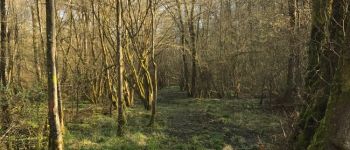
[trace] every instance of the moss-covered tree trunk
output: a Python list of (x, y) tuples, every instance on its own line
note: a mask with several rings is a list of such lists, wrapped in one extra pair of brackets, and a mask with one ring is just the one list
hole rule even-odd
[(325, 116), (321, 122), (320, 126), (317, 128), (316, 133), (308, 149), (311, 150), (350, 150), (350, 79), (350, 42), (350, 38), (349, 13), (345, 10), (349, 10), (349, 1), (344, 1), (337, 0), (333, 1), (332, 12), (332, 17), (329, 28), (330, 32), (330, 50), (338, 53), (337, 58), (333, 57), (329, 57), (331, 61), (337, 61), (338, 67), (334, 70), (335, 74), (335, 78), (333, 82)]
[[(342, 100), (348, 91), (346, 91), (344, 87), (348, 81), (346, 79), (346, 60), (342, 61), (341, 60), (348, 57), (342, 50), (346, 50), (344, 40), (346, 34), (344, 32), (346, 28), (347, 20), (345, 17), (345, 1), (315, 0), (313, 2), (313, 27), (311, 35), (312, 39), (309, 51), (309, 62), (308, 75), (306, 81), (306, 85), (308, 94), (307, 99), (310, 104), (303, 113), (299, 124), (301, 128), (301, 132), (298, 135), (295, 149), (315, 149), (319, 150), (338, 149), (349, 149), (349, 143), (344, 143), (349, 136), (349, 122), (343, 119), (345, 117), (349, 118), (349, 111), (346, 112), (346, 101)], [(337, 133), (339, 128), (343, 128), (339, 130), (343, 133)], [(334, 140), (338, 142), (331, 142)]]
[(6, 37), (7, 23), (6, 6), (6, 0), (1, 0), (0, 3), (1, 22), (1, 39), (0, 62), (0, 77), (1, 83), (4, 87), (7, 85), (6, 68), (6, 61), (7, 63), (6, 54), (6, 50), (7, 52), (6, 45)]
[[(0, 103), (2, 116), (1, 121), (2, 128), (4, 133), (0, 133), (0, 134), (4, 134), (6, 131), (10, 129), (11, 124), (12, 120), (10, 110), (10, 102), (8, 96), (7, 98), (8, 92), (8, 85), (6, 68), (7, 60), (6, 54), (7, 50), (6, 44), (7, 40), (8, 40), (6, 35), (7, 29), (7, 25), (6, 4), (6, 0), (1, 0), (0, 2), (0, 6), (1, 26), (1, 31), (0, 58), (0, 82), (1, 80), (0, 87)], [(9, 150), (11, 147), (11, 142), (7, 140), (6, 145)]]
[(197, 95), (196, 90), (197, 92), (197, 55), (196, 44), (196, 40), (195, 23), (194, 25), (195, 18), (194, 13), (196, 0), (192, 0), (191, 3), (191, 7), (189, 11), (190, 11), (189, 13), (187, 8), (186, 10), (188, 17), (188, 29), (191, 43), (192, 61), (192, 72), (191, 85), (190, 96), (192, 97), (196, 97)]
[(326, 26), (328, 18), (328, 6), (329, 8), (328, 0), (313, 0), (312, 10), (312, 25), (311, 38), (310, 45), (308, 53), (308, 67), (307, 69), (308, 73), (306, 79), (306, 93), (307, 91), (306, 99), (308, 103), (308, 106), (301, 115), (301, 118), (299, 122), (300, 133), (297, 133), (296, 140), (295, 149), (305, 149), (309, 145), (312, 138), (319, 123), (318, 123), (323, 117), (326, 109), (326, 105), (328, 100), (329, 90), (327, 83), (324, 82), (323, 78), (326, 67), (324, 67), (324, 63), (320, 64), (320, 59), (325, 57), (322, 57), (322, 52), (325, 46), (326, 30)]
[(47, 39), (47, 58), (48, 88), (49, 104), (48, 102), (49, 116), (50, 133), (49, 138), (49, 145), (48, 149), (51, 150), (62, 150), (63, 148), (63, 137), (61, 129), (61, 125), (59, 117), (59, 113), (58, 106), (59, 108), (57, 80), (56, 57), (56, 43), (55, 20), (55, 0), (46, 0), (46, 5)]

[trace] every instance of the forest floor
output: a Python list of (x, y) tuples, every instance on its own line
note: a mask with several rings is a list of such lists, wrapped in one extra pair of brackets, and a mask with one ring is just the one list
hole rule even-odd
[(102, 113), (101, 108), (91, 107), (82, 108), (79, 114), (71, 121), (66, 121), (66, 126), (68, 130), (65, 135), (65, 145), (66, 149), (74, 149), (127, 150), (159, 150), (182, 149), (200, 150), (204, 149), (249, 150), (261, 149), (263, 146), (265, 150), (273, 149), (279, 149), (283, 142), (283, 127), (285, 123), (283, 116), (266, 110), (258, 104), (259, 100), (254, 100), (236, 99), (232, 100), (224, 99), (199, 99), (187, 98), (185, 93), (181, 92), (175, 87), (170, 87), (160, 91), (156, 124), (152, 127), (147, 127), (149, 120), (150, 112), (145, 111), (141, 105), (137, 105), (133, 108), (128, 109), (127, 116), (128, 121), (125, 128), (125, 137), (118, 137), (116, 133), (117, 126), (116, 121), (116, 115), (111, 117)]

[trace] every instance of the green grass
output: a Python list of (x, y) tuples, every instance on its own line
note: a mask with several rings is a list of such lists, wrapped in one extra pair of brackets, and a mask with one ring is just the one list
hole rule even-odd
[(101, 113), (102, 108), (97, 106), (90, 108), (97, 110), (90, 113), (83, 113), (71, 121), (66, 123), (67, 131), (65, 135), (65, 145), (66, 149), (98, 150), (136, 150), (141, 149), (152, 150), (175, 149), (191, 150), (218, 149), (225, 147), (232, 147), (235, 149), (257, 149), (259, 144), (264, 144), (266, 149), (275, 149), (277, 148), (275, 139), (279, 139), (282, 133), (279, 122), (282, 117), (263, 111), (258, 105), (258, 100), (229, 100), (207, 99), (196, 99), (186, 98), (184, 94), (180, 92), (175, 88), (168, 88), (161, 91), (159, 100), (156, 124), (152, 127), (147, 127), (150, 112), (145, 111), (141, 105), (128, 109), (127, 114), (127, 124), (125, 128), (125, 135), (122, 137), (118, 137), (116, 132), (117, 126), (116, 115), (109, 117)]

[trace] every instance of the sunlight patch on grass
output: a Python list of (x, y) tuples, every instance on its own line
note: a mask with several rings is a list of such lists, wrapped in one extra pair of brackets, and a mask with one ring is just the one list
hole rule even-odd
[(137, 145), (142, 146), (146, 146), (147, 144), (148, 137), (142, 133), (138, 132), (139, 133), (135, 133), (131, 135), (127, 135), (131, 137), (130, 139), (135, 143), (137, 143)]

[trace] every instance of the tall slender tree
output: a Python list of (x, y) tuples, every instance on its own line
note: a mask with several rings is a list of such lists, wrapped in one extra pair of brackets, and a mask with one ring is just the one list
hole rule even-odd
[(188, 16), (188, 29), (190, 37), (191, 44), (192, 62), (192, 74), (191, 85), (191, 89), (190, 96), (195, 97), (197, 93), (196, 94), (197, 88), (197, 55), (196, 44), (196, 40), (195, 21), (195, 6), (196, 0), (192, 0), (190, 9), (189, 11), (186, 7), (186, 11)]
[(40, 82), (41, 80), (41, 70), (39, 56), (39, 47), (37, 39), (38, 32), (36, 31), (38, 30), (37, 23), (37, 18), (35, 14), (35, 10), (34, 6), (31, 6), (32, 22), (33, 29), (32, 38), (34, 39), (32, 39), (34, 59), (35, 70), (37, 81)]
[(7, 63), (6, 56), (6, 50), (7, 52), (6, 45), (6, 39), (7, 23), (6, 6), (6, 0), (1, 0), (0, 3), (1, 27), (1, 43), (0, 60), (0, 77), (1, 83), (4, 87), (7, 85), (6, 70), (6, 61)]
[(186, 91), (189, 93), (190, 93), (189, 88), (189, 74), (187, 58), (186, 45), (186, 37), (185, 24), (183, 18), (182, 12), (183, 14), (183, 12), (180, 1), (178, 0), (176, 0), (177, 12), (179, 22), (178, 27), (181, 33), (181, 44), (182, 54), (183, 68), (182, 72), (183, 70), (181, 85), (182, 90)]
[(124, 103), (123, 105), (123, 54), (121, 42), (121, 38), (122, 24), (121, 25), (122, 19), (122, 1), (120, 0), (116, 0), (116, 18), (117, 24), (116, 22), (117, 34), (116, 40), (117, 60), (117, 65), (118, 65), (117, 69), (118, 77), (117, 81), (118, 85), (118, 89), (117, 93), (118, 97), (118, 106), (117, 104), (118, 110), (118, 127), (117, 131), (119, 136), (122, 136), (123, 134), (123, 127), (125, 123), (125, 119), (123, 107)]
[(155, 59), (155, 29), (154, 25), (155, 11), (154, 1), (153, 0), (149, 0), (150, 7), (151, 11), (151, 50), (152, 56), (151, 56), (153, 67), (153, 76), (152, 80), (153, 88), (153, 98), (151, 103), (151, 107), (152, 111), (151, 116), (150, 125), (153, 125), (155, 120), (156, 111), (157, 93), (158, 95), (157, 86), (158, 82), (157, 81), (157, 65)]
[[(10, 104), (9, 99), (4, 95), (7, 95), (7, 87), (6, 68), (6, 61), (7, 63), (6, 54), (7, 49), (6, 46), (7, 42), (6, 41), (7, 20), (6, 11), (6, 0), (2, 0), (0, 1), (1, 25), (1, 44), (0, 49), (1, 47), (0, 54), (0, 78), (1, 82), (0, 89), (0, 94), (2, 117), (2, 126), (4, 131), (7, 131), (10, 127), (11, 119), (10, 108)], [(11, 145), (9, 141), (7, 144), (6, 142), (7, 148), (11, 148)]]
[[(46, 49), (45, 51), (44, 35), (45, 36), (43, 31), (42, 16), (43, 13), (41, 12), (43, 11), (41, 6), (40, 5), (42, 0), (35, 0), (35, 6), (37, 23), (38, 27), (37, 25), (37, 29), (39, 32), (40, 42), (38, 49), (42, 52), (40, 53), (45, 53)], [(42, 71), (41, 75), (43, 75), (45, 72), (45, 68), (46, 70), (45, 66), (44, 61), (45, 63), (44, 59), (40, 59), (39, 57), (39, 65), (40, 63), (42, 68), (41, 72)]]
[(297, 50), (296, 44), (296, 31), (297, 25), (296, 27), (297, 21), (297, 14), (298, 4), (297, 0), (288, 0), (288, 4), (290, 21), (289, 20), (290, 26), (290, 34), (291, 32), (289, 39), (289, 56), (287, 74), (287, 85), (285, 93), (283, 100), (285, 101), (292, 102), (299, 99), (299, 101), (301, 97), (299, 97), (300, 93), (299, 89), (300, 87), (298, 80), (298, 76), (300, 76), (300, 71), (298, 65), (299, 65), (298, 61), (300, 60), (299, 56), (299, 50)]
[(61, 125), (59, 117), (59, 113), (58, 106), (59, 108), (58, 93), (58, 83), (57, 79), (56, 60), (56, 38), (55, 25), (56, 27), (55, 20), (55, 0), (46, 0), (46, 24), (47, 32), (46, 30), (47, 36), (47, 64), (48, 86), (48, 109), (49, 109), (48, 113), (50, 130), (48, 150), (63, 150), (63, 138)]

